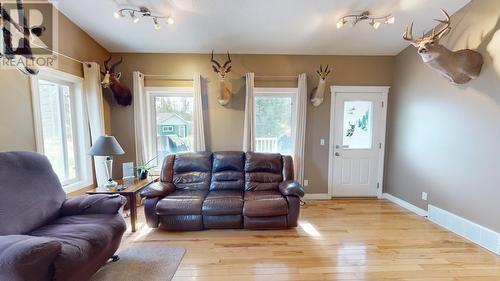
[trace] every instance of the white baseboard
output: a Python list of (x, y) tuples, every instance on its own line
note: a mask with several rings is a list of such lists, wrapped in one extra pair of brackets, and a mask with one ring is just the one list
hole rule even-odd
[(461, 217), (432, 205), (429, 205), (429, 220), (469, 240), (498, 255), (500, 255), (500, 234), (492, 230), (480, 225)]
[(388, 200), (420, 216), (425, 217), (429, 214), (428, 213), (427, 211), (416, 206), (408, 202), (398, 198), (392, 195), (387, 193), (383, 193), (383, 198)]
[(305, 200), (328, 200), (332, 199), (330, 195), (326, 193), (314, 194), (310, 194), (306, 193), (304, 197)]

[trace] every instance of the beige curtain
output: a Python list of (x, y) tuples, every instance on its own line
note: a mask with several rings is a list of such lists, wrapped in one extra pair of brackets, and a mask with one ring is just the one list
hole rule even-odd
[(134, 115), (135, 144), (136, 152), (136, 165), (138, 165), (146, 163), (155, 157), (153, 147), (153, 141), (149, 132), (151, 129), (151, 118), (148, 118), (147, 114), (149, 105), (147, 94), (144, 87), (144, 75), (137, 71), (133, 71), (133, 93)]
[[(91, 145), (96, 141), (98, 137), (105, 135), (103, 100), (102, 90), (100, 78), (100, 65), (94, 62), (85, 62), (83, 65), (84, 75), (83, 88), (87, 113), (90, 127)], [(104, 163), (105, 157), (103, 156), (94, 156), (94, 166), (97, 185), (102, 186), (108, 181), (107, 177), (106, 168)]]
[(194, 73), (193, 78), (193, 92), (194, 96), (193, 115), (193, 151), (206, 151), (205, 141), (204, 128), (203, 117), (202, 98), (202, 94), (201, 75), (198, 73)]
[(304, 174), (304, 161), (305, 143), (306, 127), (307, 105), (308, 100), (307, 95), (307, 77), (305, 73), (299, 75), (298, 80), (297, 110), (296, 117), (296, 133), (295, 137), (293, 157), (294, 161), (295, 178), (298, 183), (303, 184)]
[(255, 133), (254, 122), (253, 118), (254, 112), (254, 81), (255, 77), (254, 73), (246, 73), (246, 98), (244, 118), (244, 124), (243, 145), (242, 150), (245, 152), (250, 151), (254, 151), (255, 147), (254, 141), (255, 141), (254, 135)]

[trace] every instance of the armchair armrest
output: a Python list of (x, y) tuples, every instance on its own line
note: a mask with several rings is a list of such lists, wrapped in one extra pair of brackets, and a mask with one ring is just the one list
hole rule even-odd
[(22, 281), (53, 280), (51, 269), (53, 263), (56, 258), (61, 252), (62, 243), (50, 238), (22, 235), (7, 235), (5, 236), (0, 236), (0, 280)]
[(167, 182), (156, 182), (149, 185), (140, 192), (141, 197), (149, 198), (164, 197), (173, 192), (176, 188), (174, 184)]
[(290, 196), (303, 197), (304, 195), (304, 190), (303, 188), (298, 182), (289, 180), (290, 181), (285, 181), (280, 183), (279, 185), (279, 189), (282, 195), (286, 196)]
[(118, 213), (120, 209), (124, 206), (126, 202), (126, 198), (120, 195), (116, 194), (96, 194), (94, 195), (85, 195), (67, 199), (63, 203), (61, 210), (62, 216), (81, 215), (86, 214), (114, 214)]

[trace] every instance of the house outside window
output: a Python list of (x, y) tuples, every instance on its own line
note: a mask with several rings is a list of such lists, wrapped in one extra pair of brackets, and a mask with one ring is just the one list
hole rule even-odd
[(172, 153), (192, 151), (193, 136), (192, 133), (193, 107), (194, 103), (193, 88), (177, 88), (164, 87), (160, 88), (147, 88), (150, 102), (148, 115), (150, 116), (152, 125), (150, 130), (154, 144), (154, 155), (158, 155), (157, 160), (157, 165), (160, 166), (165, 156)]

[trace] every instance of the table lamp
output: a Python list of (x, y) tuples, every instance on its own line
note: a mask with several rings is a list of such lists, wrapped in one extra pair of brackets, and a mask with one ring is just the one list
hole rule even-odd
[(115, 138), (116, 137), (106, 135), (104, 136), (100, 136), (95, 142), (90, 149), (89, 155), (96, 156), (106, 156), (105, 163), (106, 171), (108, 180), (104, 186), (106, 188), (112, 188), (117, 186), (117, 182), (112, 179), (112, 166), (113, 162), (112, 155), (121, 155), (125, 153), (120, 145)]

